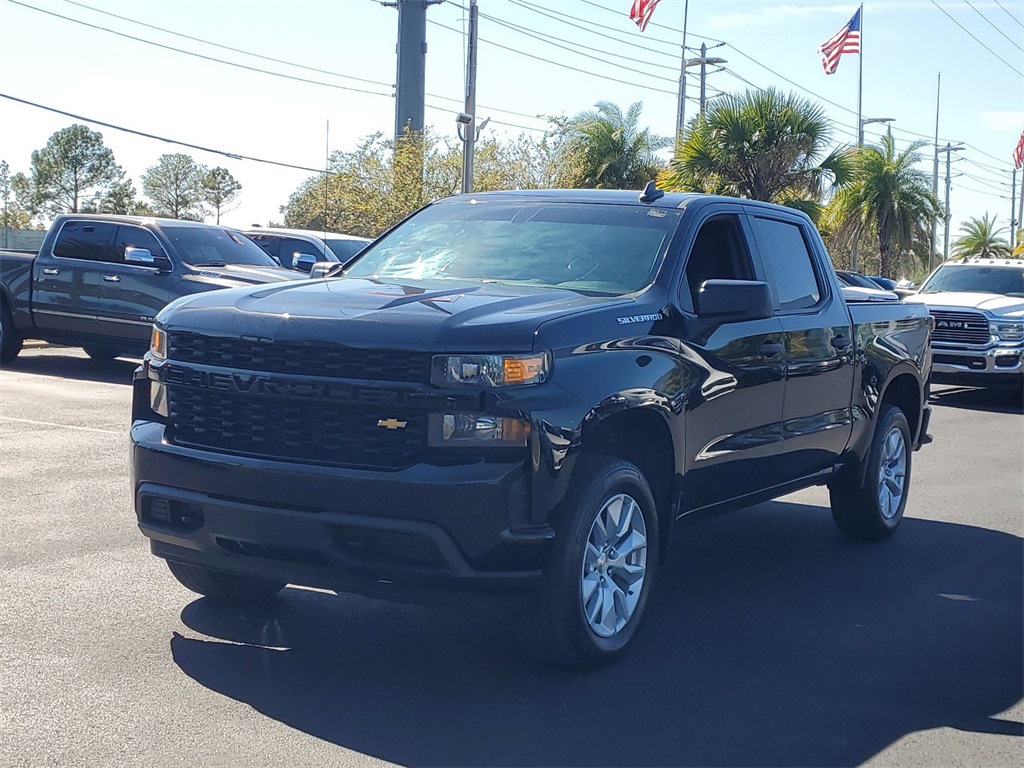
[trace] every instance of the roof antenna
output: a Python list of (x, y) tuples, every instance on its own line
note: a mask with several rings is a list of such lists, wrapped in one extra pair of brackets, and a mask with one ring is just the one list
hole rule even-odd
[(646, 186), (644, 190), (639, 197), (639, 202), (644, 203), (651, 203), (659, 199), (665, 195), (664, 191), (657, 188), (656, 180), (651, 180)]

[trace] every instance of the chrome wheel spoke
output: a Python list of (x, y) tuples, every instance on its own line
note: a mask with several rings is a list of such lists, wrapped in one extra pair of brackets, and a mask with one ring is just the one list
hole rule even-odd
[(618, 544), (616, 548), (618, 556), (617, 561), (626, 561), (632, 554), (644, 551), (646, 548), (646, 536), (637, 531), (632, 531), (629, 535), (622, 539)]
[(597, 575), (592, 573), (584, 576), (583, 581), (582, 596), (585, 605), (589, 603), (594, 594), (595, 590), (599, 587), (600, 581)]

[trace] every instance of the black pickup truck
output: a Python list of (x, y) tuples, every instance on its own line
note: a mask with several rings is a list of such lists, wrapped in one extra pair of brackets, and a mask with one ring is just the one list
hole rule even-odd
[(126, 216), (69, 214), (56, 217), (38, 253), (0, 250), (0, 363), (8, 363), (17, 356), (26, 337), (83, 347), (90, 356), (103, 359), (146, 350), (154, 317), (164, 306), (178, 297), (216, 289), (297, 279), (294, 271), (284, 270), (248, 238), (232, 230), (196, 222)]
[(912, 452), (926, 440), (930, 321), (926, 310), (872, 290), (861, 304), (846, 301), (812, 221), (791, 209), (722, 197), (670, 194), (650, 188), (643, 193), (610, 191), (492, 193), (455, 197), (429, 205), (374, 243), (336, 278), (229, 291), (177, 301), (157, 316), (150, 350), (136, 375), (131, 433), (133, 491), (139, 527), (182, 584), (213, 599), (240, 600), (264, 598), (290, 583), (400, 600), (453, 599), (457, 593), (517, 595), (510, 603), (528, 609), (519, 624), (538, 651), (569, 666), (596, 666), (618, 657), (634, 636), (674, 526), (681, 518), (750, 505), (813, 484), (829, 484), (834, 522), (849, 537), (881, 540), (897, 529), (907, 504)]

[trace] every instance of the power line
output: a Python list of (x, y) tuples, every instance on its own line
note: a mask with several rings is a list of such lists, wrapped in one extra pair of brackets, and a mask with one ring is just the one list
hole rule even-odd
[(1010, 18), (1020, 26), (1024, 29), (1024, 22), (1023, 22), (1008, 11), (998, 0), (994, 0), (995, 4), (1001, 8)]
[(236, 160), (247, 160), (265, 164), (322, 174), (327, 172), (322, 168), (313, 168), (234, 153), (168, 138), (125, 127), (72, 113), (16, 97), (8, 94), (0, 93), (1, 98), (84, 122), (162, 142), (219, 155)]
[[(603, 75), (531, 54), (480, 37), (478, 41), (487, 43), (492, 46), (532, 59), (590, 76), (598, 77), (604, 80), (632, 86), (636, 88), (675, 96), (677, 92), (651, 86), (642, 85), (629, 81)], [(435, 20), (427, 19), (428, 23), (443, 28), (460, 35), (460, 31)]]
[(170, 35), (175, 36), (259, 59), (281, 64), (309, 71), (348, 79), (393, 89), (394, 84), (362, 78), (330, 70), (326, 70), (272, 57), (233, 47), (147, 23), (100, 9), (72, 0), (63, 0), (63, 2), (107, 16)]
[(1009, 37), (984, 14), (968, 0), (965, 0), (968, 6), (999, 34), (1023, 53), (1024, 49), (1019, 44)]
[(163, 44), (134, 36), (36, 7), (16, 0), (7, 0), (16, 5), (93, 29), (128, 39), (197, 58), (245, 70), (256, 72), (290, 80), (327, 87), (335, 89), (389, 98), (393, 98), (392, 94), (380, 93), (375, 91), (319, 81), (272, 71), (213, 57)]
[(1024, 77), (1024, 73), (1017, 69), (1012, 65), (996, 53), (947, 12), (934, 0), (929, 0), (932, 4), (963, 31), (967, 34), (990, 53), (1017, 74)]

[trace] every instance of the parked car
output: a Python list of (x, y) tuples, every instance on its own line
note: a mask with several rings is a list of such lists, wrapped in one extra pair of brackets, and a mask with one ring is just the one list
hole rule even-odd
[(897, 287), (897, 281), (885, 277), (877, 276), (869, 276), (869, 279), (885, 290), (890, 291), (894, 291)]
[(308, 273), (312, 270), (314, 264), (323, 262), (347, 264), (372, 240), (365, 238), (336, 233), (317, 232), (297, 229), (273, 228), (253, 228), (244, 233), (258, 244), (283, 267)]
[(985, 386), (1004, 385), (1024, 389), (1024, 261), (1017, 259), (970, 259), (962, 261), (948, 261), (939, 266), (922, 285), (920, 290), (904, 300), (926, 305), (934, 319), (935, 327), (932, 337), (934, 380), (938, 382), (970, 384)]
[(197, 222), (124, 216), (68, 214), (56, 217), (38, 253), (0, 250), (0, 362), (8, 363), (18, 354), (26, 337), (83, 347), (89, 356), (101, 359), (146, 351), (154, 318), (165, 305), (182, 296), (223, 288), (295, 280), (295, 272), (281, 269), (269, 256), (238, 231)]
[(847, 270), (835, 270), (840, 281), (849, 286), (877, 290), (880, 286), (870, 278), (860, 273)]
[(610, 662), (629, 647), (645, 610), (670, 534), (680, 519), (740, 508), (814, 484), (829, 484), (833, 519), (843, 535), (880, 540), (894, 533), (907, 507), (913, 451), (926, 441), (930, 322), (926, 308), (898, 301), (846, 301), (811, 219), (793, 209), (724, 197), (663, 193), (650, 186), (644, 193), (585, 190), (472, 194), (432, 203), (370, 246), (338, 278), (298, 283), (273, 291), (243, 289), (178, 302), (157, 316), (151, 349), (136, 376), (131, 443), (132, 489), (139, 528), (184, 587), (221, 601), (259, 600), (292, 583), (393, 599), (454, 600), (459, 593), (514, 596), (525, 609), (517, 623), (535, 649), (562, 664), (587, 667)]

